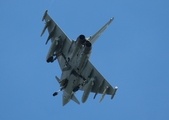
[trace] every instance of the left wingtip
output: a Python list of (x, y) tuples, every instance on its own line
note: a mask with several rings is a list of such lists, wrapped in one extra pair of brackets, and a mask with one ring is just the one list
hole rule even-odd
[(46, 15), (48, 11), (49, 10), (45, 10), (45, 12), (42, 18), (42, 21), (44, 21)]

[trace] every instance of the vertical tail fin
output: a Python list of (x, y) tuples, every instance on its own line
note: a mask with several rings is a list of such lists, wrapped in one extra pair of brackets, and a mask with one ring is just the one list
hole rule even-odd
[(72, 93), (70, 94), (65, 91), (63, 91), (62, 102), (63, 106), (67, 104), (70, 100), (70, 99), (77, 103), (77, 104), (81, 104), (80, 103), (76, 97), (75, 98), (74, 93)]
[(76, 98), (74, 94), (73, 94), (71, 98), (71, 100), (72, 100), (78, 104), (80, 104), (80, 103), (77, 98)]

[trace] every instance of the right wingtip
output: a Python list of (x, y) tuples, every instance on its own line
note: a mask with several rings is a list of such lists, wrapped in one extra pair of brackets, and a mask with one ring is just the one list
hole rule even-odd
[(110, 18), (110, 21), (113, 21), (114, 19), (114, 17)]

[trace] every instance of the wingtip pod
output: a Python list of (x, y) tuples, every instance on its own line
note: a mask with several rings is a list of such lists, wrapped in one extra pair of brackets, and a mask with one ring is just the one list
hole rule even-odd
[(108, 26), (114, 19), (114, 17), (110, 18), (110, 19), (108, 23)]
[(45, 10), (45, 12), (42, 18), (42, 21), (44, 21), (46, 15), (48, 11), (49, 10)]
[(110, 18), (110, 21), (113, 21), (114, 19), (114, 17)]
[(116, 86), (113, 93), (112, 94), (111, 99), (113, 99), (115, 95), (118, 88), (117, 86)]

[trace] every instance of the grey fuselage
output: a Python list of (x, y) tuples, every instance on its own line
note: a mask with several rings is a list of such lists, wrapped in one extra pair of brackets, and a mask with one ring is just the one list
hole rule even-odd
[[(62, 69), (61, 81), (68, 81), (66, 85), (63, 90), (63, 105), (67, 104), (71, 98), (74, 93), (80, 88), (81, 85), (82, 87), (84, 83), (85, 85), (86, 78), (83, 78), (81, 74), (83, 71), (86, 65), (90, 55), (91, 54), (92, 44), (88, 41), (86, 39), (84, 36), (85, 35), (80, 35), (77, 39), (76, 41), (72, 41), (72, 43), (70, 47), (66, 56), (68, 56), (69, 57), (65, 58), (67, 62), (65, 64), (65, 68)], [(82, 98), (87, 99), (86, 97), (84, 98), (84, 97)], [(59, 56), (62, 57), (64, 56)], [(87, 96), (89, 95), (84, 95)], [(82, 101), (84, 101), (83, 99)]]

